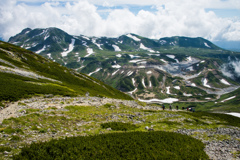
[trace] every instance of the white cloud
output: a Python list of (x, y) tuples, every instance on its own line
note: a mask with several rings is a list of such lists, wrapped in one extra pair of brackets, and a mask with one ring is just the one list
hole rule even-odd
[[(240, 40), (240, 22), (222, 18), (216, 16), (214, 12), (204, 10), (207, 8), (225, 8), (238, 9), (240, 5), (240, 0), (229, 0), (225, 1), (219, 0), (183, 0), (179, 1), (173, 0), (151, 0), (147, 1), (143, 0), (102, 0), (96, 1), (90, 0), (80, 1), (72, 0), (67, 2), (59, 0), (25, 0), (20, 3), (16, 0), (0, 0), (0, 37), (3, 37), (7, 41), (9, 37), (18, 33), (23, 29), (27, 27), (36, 28), (57, 27), (71, 34), (77, 35), (81, 34), (89, 36), (107, 36), (114, 37), (128, 33), (133, 33), (152, 38), (158, 38), (168, 36), (179, 36), (202, 37), (212, 40)], [(100, 16), (100, 12), (104, 12), (103, 10), (99, 11), (96, 5), (100, 5), (105, 7), (122, 6), (123, 9), (112, 9), (104, 10), (109, 13), (105, 19)], [(142, 9), (135, 15), (131, 9), (131, 5), (135, 5), (142, 6)], [(145, 5), (152, 5), (158, 10), (151, 12), (143, 9)], [(38, 4), (40, 1), (41, 5), (29, 5), (28, 3), (34, 3)]]

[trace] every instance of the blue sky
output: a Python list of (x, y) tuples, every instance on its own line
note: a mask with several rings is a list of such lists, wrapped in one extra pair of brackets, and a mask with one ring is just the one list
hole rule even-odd
[(178, 36), (201, 37), (206, 38), (212, 41), (240, 41), (240, 0), (151, 0), (66, 0), (0, 0), (0, 37), (7, 41), (10, 37), (20, 32), (25, 28), (38, 28), (57, 27), (73, 35), (100, 36), (116, 37), (123, 34), (132, 33), (151, 38), (159, 38), (169, 36)]

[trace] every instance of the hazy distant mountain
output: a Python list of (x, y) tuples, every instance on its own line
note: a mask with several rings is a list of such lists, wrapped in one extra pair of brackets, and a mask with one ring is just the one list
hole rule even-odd
[(240, 41), (217, 41), (213, 43), (221, 47), (222, 48), (233, 51), (240, 52)]

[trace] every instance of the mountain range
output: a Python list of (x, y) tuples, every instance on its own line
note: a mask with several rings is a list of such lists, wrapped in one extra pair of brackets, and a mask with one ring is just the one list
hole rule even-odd
[[(220, 108), (224, 110), (226, 103), (237, 100), (237, 94), (230, 97), (226, 95), (238, 92), (239, 80), (238, 75), (234, 73), (234, 68), (229, 64), (231, 59), (237, 61), (240, 57), (239, 53), (222, 49), (209, 41), (200, 37), (196, 38), (182, 37), (177, 36), (173, 37), (167, 37), (156, 40), (140, 36), (132, 33), (120, 36), (116, 38), (100, 37), (89, 37), (82, 35), (77, 36), (71, 35), (57, 28), (35, 29), (26, 28), (20, 33), (10, 38), (8, 42), (17, 45), (34, 52), (62, 65), (72, 69), (79, 73), (84, 73), (95, 78), (144, 102), (165, 102), (169, 103), (176, 102), (182, 102), (186, 103), (197, 102), (201, 102), (213, 106), (219, 110)], [(229, 98), (236, 96), (229, 100), (222, 102), (224, 97)]]

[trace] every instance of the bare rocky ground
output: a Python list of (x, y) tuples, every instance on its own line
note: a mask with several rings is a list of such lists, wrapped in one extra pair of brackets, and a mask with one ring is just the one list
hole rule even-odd
[[(75, 136), (83, 136), (107, 133), (112, 133), (111, 128), (102, 130), (99, 126), (102, 123), (114, 121), (125, 122), (129, 122), (140, 126), (139, 131), (156, 130), (170, 131), (188, 135), (199, 139), (206, 144), (205, 150), (211, 159), (240, 159), (240, 128), (236, 127), (220, 125), (213, 125), (215, 120), (208, 119), (204, 122), (209, 124), (207, 127), (203, 125), (198, 125), (191, 123), (192, 117), (186, 114), (185, 116), (186, 111), (168, 110), (162, 111), (162, 107), (155, 105), (148, 105), (135, 101), (120, 100), (116, 99), (93, 97), (50, 97), (46, 98), (38, 97), (22, 100), (12, 103), (7, 104), (5, 108), (1, 108), (0, 113), (0, 147), (11, 147), (13, 151), (0, 153), (0, 159), (11, 159), (12, 155), (18, 153), (24, 145), (28, 145), (34, 142), (47, 141), (53, 138), (59, 138)], [(7, 127), (11, 127), (15, 129), (21, 129), (23, 133), (19, 132), (6, 133), (2, 130)], [(82, 106), (83, 108), (80, 112), (76, 111), (70, 112), (68, 106)], [(176, 123), (177, 125), (162, 124), (166, 122), (166, 121)], [(102, 106), (109, 104), (108, 108)], [(186, 124), (185, 120), (191, 121)], [(17, 136), (20, 140), (16, 140)], [(83, 107), (85, 106), (92, 106), (90, 107)]]

